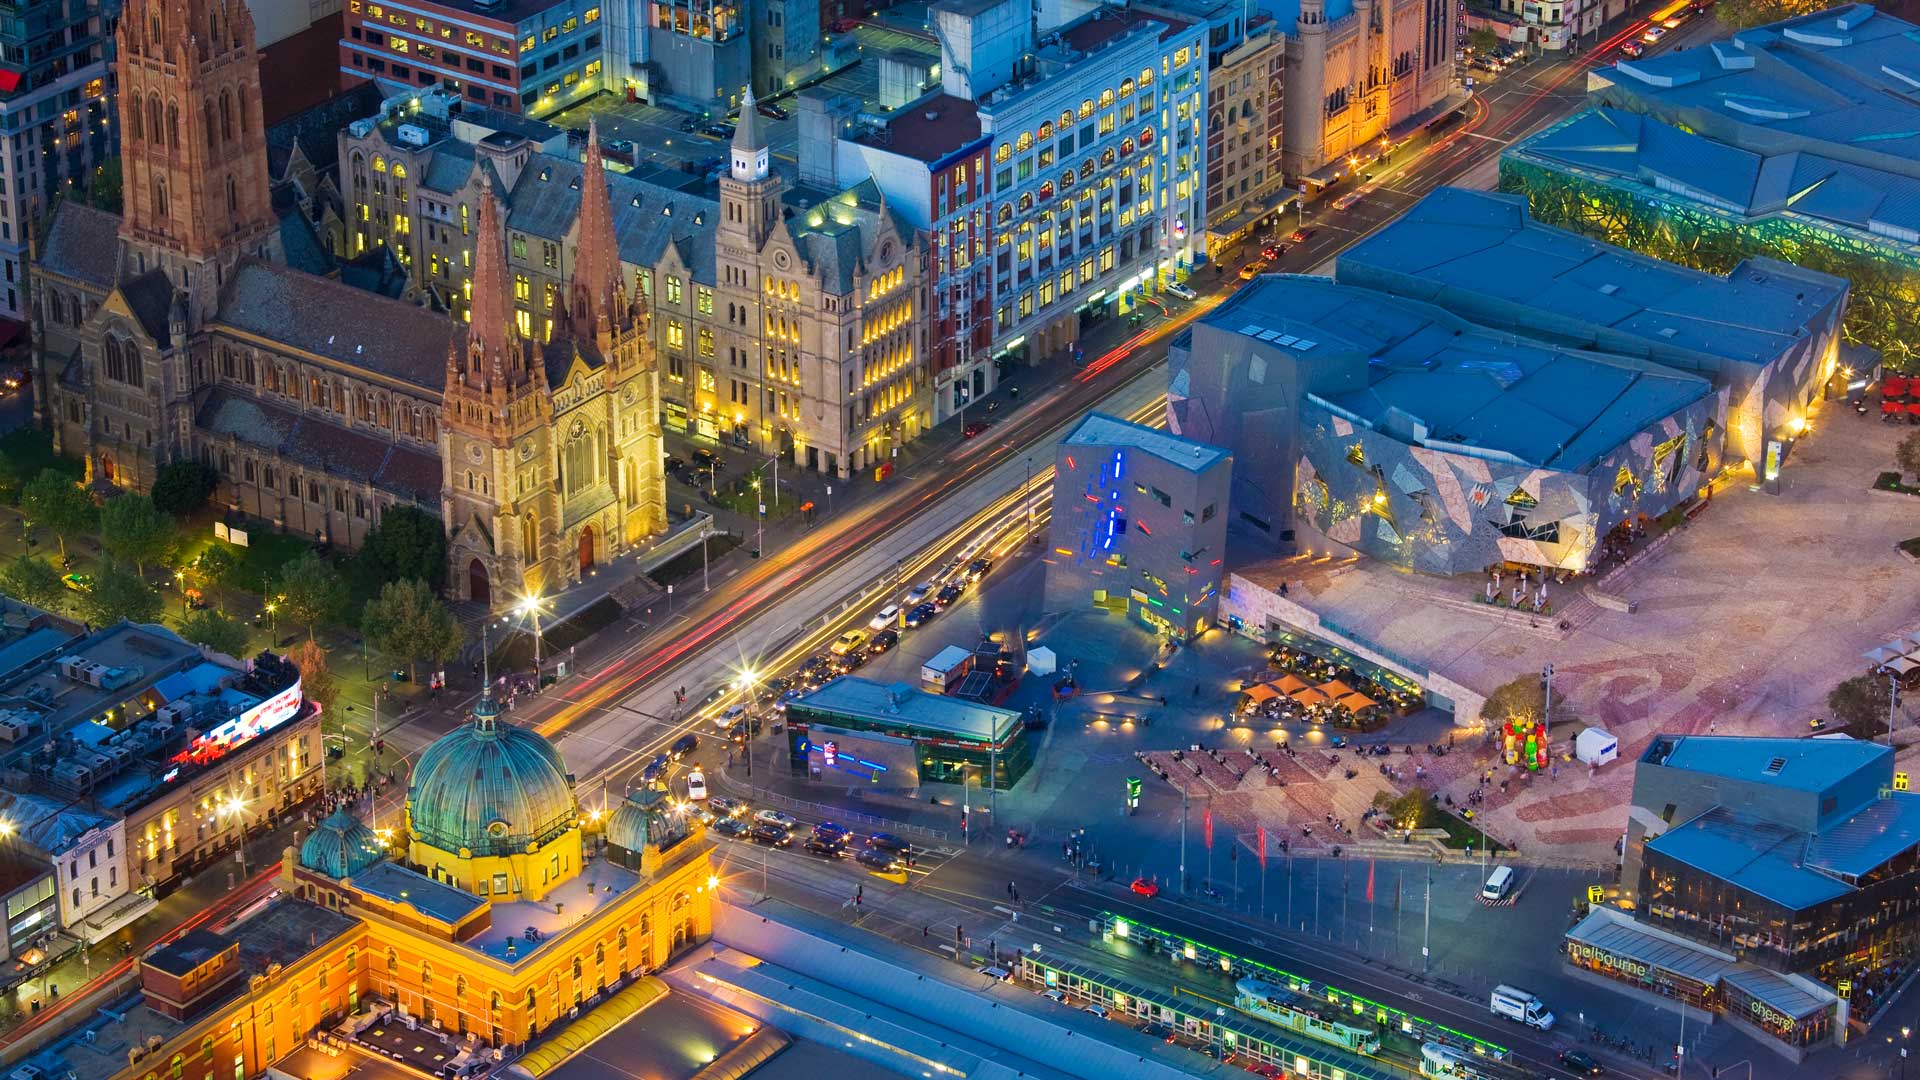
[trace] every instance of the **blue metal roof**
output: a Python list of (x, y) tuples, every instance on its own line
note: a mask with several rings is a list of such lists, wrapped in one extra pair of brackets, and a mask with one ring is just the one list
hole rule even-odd
[(1231, 452), (1224, 448), (1182, 437), (1161, 429), (1151, 428), (1102, 413), (1089, 413), (1062, 441), (1063, 445), (1134, 448), (1193, 472), (1203, 472), (1230, 457)]
[(1725, 277), (1678, 266), (1533, 221), (1522, 197), (1442, 187), (1339, 257), (1336, 278), (1364, 285), (1383, 273), (1419, 278), (1422, 291), (1394, 290), (1445, 306), (1448, 291), (1470, 293), (1638, 336), (1657, 346), (1685, 349), (1743, 363), (1766, 364), (1780, 357), (1806, 336), (1821, 311), (1847, 289), (1844, 280), (1771, 260), (1746, 260)]
[(1833, 873), (1855, 878), (1863, 877), (1920, 844), (1920, 793), (1892, 792), (1886, 797), (1875, 801), (1846, 821), (1825, 830), (1816, 836), (1808, 851), (1807, 862)]
[(1717, 807), (1647, 843), (1648, 850), (1658, 852), (1795, 912), (1853, 892), (1849, 886), (1803, 865), (1809, 842), (1808, 835), (1763, 820)]
[[(442, 736), (423, 750), (412, 771), (407, 799), (409, 829), (415, 839), (447, 852), (504, 855), (525, 851), (529, 844), (544, 844), (575, 824), (577, 816), (570, 775), (554, 746), (535, 732), (493, 718), (476, 708), (476, 720)], [(491, 696), (483, 696), (482, 704), (491, 704)]]
[(798, 720), (811, 710), (886, 726), (906, 725), (939, 731), (970, 739), (1000, 741), (1019, 728), (1021, 716), (1017, 712), (949, 696), (924, 692), (904, 683), (887, 684), (845, 675), (794, 701), (789, 710)]
[(1379, 428), (1392, 416), (1425, 427), (1423, 442), (1478, 448), (1532, 466), (1578, 471), (1649, 426), (1707, 395), (1711, 385), (1704, 379), (1642, 361), (1568, 349), (1481, 328), (1431, 305), (1321, 278), (1271, 274), (1251, 284), (1205, 318), (1208, 324), (1270, 343), (1274, 349), (1298, 354), (1303, 365), (1366, 364), (1365, 388), (1323, 395), (1323, 401)]
[[(1819, 794), (1884, 758), (1890, 759), (1894, 751), (1882, 745), (1850, 738), (1770, 738), (1692, 735), (1688, 736), (1663, 736), (1655, 740), (1641, 759), (1646, 763)], [(1890, 780), (1893, 765), (1888, 761), (1885, 769)]]
[(419, 872), (389, 861), (382, 861), (369, 866), (352, 881), (355, 889), (394, 905), (409, 907), (425, 915), (450, 925), (455, 924), (488, 902), (482, 898), (434, 880)]

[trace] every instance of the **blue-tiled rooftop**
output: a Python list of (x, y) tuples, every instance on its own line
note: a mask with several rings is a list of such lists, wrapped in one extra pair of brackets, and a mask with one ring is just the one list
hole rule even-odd
[(1393, 290), (1447, 307), (1448, 293), (1474, 294), (1637, 336), (1656, 346), (1679, 348), (1746, 363), (1768, 364), (1809, 334), (1809, 323), (1846, 288), (1843, 280), (1769, 259), (1747, 260), (1725, 278), (1651, 258), (1533, 221), (1522, 197), (1440, 187), (1401, 217), (1340, 255), (1336, 277), (1365, 285), (1378, 275), (1406, 275), (1418, 291)]
[(1717, 807), (1647, 843), (1648, 850), (1663, 854), (1790, 910), (1802, 910), (1846, 894), (1853, 889), (1839, 881), (1806, 867), (1805, 859), (1809, 836), (1771, 822)]
[(1824, 792), (1876, 762), (1892, 755), (1892, 749), (1875, 743), (1848, 738), (1769, 738), (1691, 735), (1687, 736), (1664, 736), (1653, 741), (1641, 760), (1645, 763), (1813, 793)]
[(1205, 318), (1208, 324), (1298, 353), (1302, 364), (1353, 362), (1355, 356), (1368, 366), (1365, 388), (1321, 395), (1324, 402), (1376, 428), (1410, 418), (1424, 433), (1417, 441), (1475, 448), (1529, 465), (1574, 471), (1587, 466), (1648, 426), (1709, 394), (1710, 384), (1699, 377), (1634, 360), (1560, 348), (1480, 328), (1431, 305), (1320, 278), (1274, 275), (1256, 281)]

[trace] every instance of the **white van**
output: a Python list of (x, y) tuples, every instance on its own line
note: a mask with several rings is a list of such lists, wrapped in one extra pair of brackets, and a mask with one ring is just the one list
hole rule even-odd
[(1511, 867), (1502, 865), (1496, 868), (1489, 876), (1483, 886), (1482, 897), (1485, 901), (1496, 902), (1505, 899), (1512, 885), (1514, 875)]

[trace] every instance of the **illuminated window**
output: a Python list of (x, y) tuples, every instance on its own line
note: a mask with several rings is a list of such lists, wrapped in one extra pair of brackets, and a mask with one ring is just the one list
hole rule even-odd
[(532, 338), (531, 314), (524, 310), (516, 310), (515, 315), (516, 326), (519, 334), (524, 338)]
[(530, 298), (530, 283), (527, 275), (516, 275), (515, 279), (514, 290), (515, 299), (524, 302)]
[(683, 349), (685, 345), (685, 328), (683, 323), (676, 319), (669, 319), (667, 326), (667, 339), (670, 347)]
[(598, 21), (601, 16), (601, 10), (598, 6), (586, 10), (582, 16), (582, 21), (588, 23)]
[(1003, 143), (996, 149), (995, 156), (996, 163), (1005, 163), (1011, 160), (1013, 151), (1010, 145)]

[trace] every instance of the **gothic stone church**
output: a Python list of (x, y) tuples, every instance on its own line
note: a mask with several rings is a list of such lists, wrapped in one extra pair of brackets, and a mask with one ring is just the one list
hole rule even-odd
[(125, 215), (68, 203), (59, 206), (38, 254), (32, 316), (37, 409), (61, 453), (84, 458), (95, 489), (146, 490), (167, 462), (196, 457), (220, 472), (219, 500), (234, 512), (326, 543), (356, 547), (390, 505), (414, 505), (439, 515), (448, 528), (451, 592), (502, 607), (525, 592), (551, 591), (666, 528), (657, 370), (644, 302), (624, 289), (598, 140), (589, 141), (564, 319), (548, 342), (523, 339), (515, 326), (500, 211), (490, 184), (478, 185), (470, 324), (286, 266), (270, 193), (253, 22), (242, 0), (128, 0), (117, 28)]

